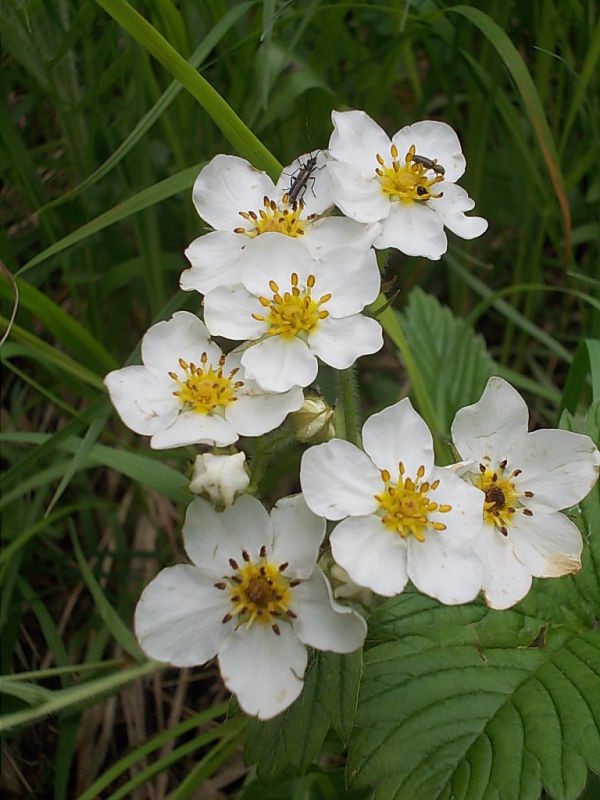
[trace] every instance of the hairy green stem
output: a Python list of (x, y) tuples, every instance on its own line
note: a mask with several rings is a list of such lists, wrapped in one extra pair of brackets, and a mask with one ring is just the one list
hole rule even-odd
[[(343, 411), (344, 432), (346, 440), (361, 448), (361, 440), (359, 426), (359, 403), (357, 394), (356, 367), (353, 366), (347, 369), (336, 372), (338, 391), (338, 397), (341, 402), (341, 406)], [(336, 433), (338, 433), (337, 426), (336, 420)]]

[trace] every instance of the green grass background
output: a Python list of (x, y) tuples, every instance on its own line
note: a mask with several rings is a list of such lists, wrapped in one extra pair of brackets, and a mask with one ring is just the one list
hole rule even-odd
[[(239, 754), (244, 721), (234, 717), (215, 728), (228, 708), (214, 668), (163, 672), (140, 653), (130, 631), (133, 608), (142, 586), (164, 565), (182, 558), (179, 527), (188, 497), (185, 476), (193, 448), (159, 453), (125, 429), (111, 409), (101, 379), (108, 370), (137, 360), (139, 340), (149, 325), (181, 308), (200, 311), (199, 296), (178, 291), (186, 244), (207, 230), (191, 204), (191, 184), (202, 165), (218, 152), (238, 153), (277, 177), (278, 164), (328, 144), (331, 109), (363, 108), (391, 133), (417, 119), (441, 119), (457, 129), (468, 162), (463, 184), (491, 225), (482, 238), (468, 243), (450, 235), (449, 254), (437, 263), (391, 254), (385, 266), (386, 284), (400, 290), (394, 306), (402, 311), (414, 286), (432, 294), (483, 337), (498, 370), (525, 392), (535, 425), (556, 425), (560, 409), (583, 410), (592, 395), (587, 373), (598, 369), (598, 349), (581, 343), (600, 338), (600, 69), (600, 20), (594, 0), (487, 0), (458, 6), (450, 2), (196, 2), (161, 0), (131, 3), (150, 25), (143, 25), (121, 0), (5, 0), (0, 9), (2, 103), (0, 107), (0, 231), (2, 330), (7, 329), (18, 287), (18, 310), (2, 348), (2, 437), (1, 671), (3, 693), (4, 742), (2, 787), (8, 798), (171, 797), (255, 796)], [(392, 402), (410, 389), (409, 372), (391, 347), (367, 361), (360, 381), (363, 414)], [(300, 448), (276, 449), (258, 489), (269, 500), (295, 489)], [(331, 765), (342, 763), (331, 742)], [(421, 371), (416, 341), (414, 369)]]

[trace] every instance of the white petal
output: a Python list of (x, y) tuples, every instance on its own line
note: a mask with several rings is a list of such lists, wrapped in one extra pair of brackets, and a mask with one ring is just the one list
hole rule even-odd
[(380, 474), (367, 455), (348, 442), (338, 439), (334, 439), (326, 443), (308, 448), (302, 456), (300, 472), (300, 481), (306, 502), (315, 513), (333, 520), (339, 520), (348, 515), (361, 516), (373, 513), (378, 506), (374, 496), (382, 491), (383, 485)]
[(356, 650), (362, 646), (367, 632), (367, 626), (363, 618), (349, 607), (338, 604), (333, 599), (330, 584), (318, 566), (309, 579), (294, 588), (289, 608), (298, 615), (292, 625), (299, 639), (305, 644), (318, 649), (342, 653), (348, 653)]
[(215, 589), (212, 579), (197, 568), (187, 565), (177, 565), (163, 570), (145, 588), (135, 609), (134, 622), (135, 634), (143, 650), (149, 657), (168, 662), (175, 666), (182, 667), (201, 664), (214, 657), (225, 638), (231, 633), (233, 622), (222, 624), (222, 619), (232, 606), (228, 593)]
[(508, 529), (508, 535), (516, 555), (529, 569), (535, 577), (558, 577), (569, 573), (576, 574), (581, 567), (580, 558), (582, 547), (582, 540), (578, 529), (568, 518), (559, 512), (551, 512), (545, 513), (536, 509), (533, 517), (528, 517), (522, 514), (515, 515), (513, 523)]
[(457, 235), (465, 239), (473, 239), (483, 234), (488, 227), (488, 223), (484, 218), (475, 216), (467, 217), (463, 212), (471, 210), (474, 206), (474, 202), (463, 188), (454, 184), (444, 182), (435, 190), (443, 192), (443, 196), (439, 198), (433, 198), (426, 204), (438, 214), (447, 228)]
[(477, 553), (484, 565), (483, 590), (487, 605), (494, 609), (505, 609), (514, 605), (526, 595), (531, 587), (532, 579), (531, 571), (516, 557), (511, 542), (492, 526), (482, 523), (480, 534), (470, 543), (470, 547)]
[(290, 191), (297, 180), (302, 178), (302, 170), (308, 168), (312, 160), (316, 159), (299, 197), (304, 204), (303, 217), (313, 214), (321, 214), (333, 204), (331, 193), (331, 180), (327, 169), (328, 155), (327, 151), (318, 150), (311, 153), (303, 154), (297, 158), (290, 164), (284, 167), (276, 186), (279, 198)]
[(217, 363), (221, 355), (221, 350), (217, 345), (211, 342), (210, 335), (204, 323), (195, 315), (186, 311), (180, 311), (173, 314), (170, 320), (160, 322), (152, 326), (143, 337), (141, 348), (142, 360), (146, 366), (156, 370), (168, 377), (168, 371), (175, 371), (181, 378), (184, 374), (178, 363), (180, 358), (188, 362), (200, 363), (200, 358), (203, 352), (207, 353), (209, 363)]
[(438, 260), (447, 251), (447, 240), (444, 232), (442, 219), (427, 204), (414, 201), (408, 204), (395, 201), (391, 203), (389, 216), (382, 223), (382, 233), (375, 239), (374, 247), (381, 249), (393, 247), (408, 255), (425, 257), (431, 260)]
[(383, 338), (381, 326), (375, 319), (357, 314), (339, 319), (328, 317), (320, 321), (317, 329), (308, 336), (309, 348), (325, 363), (337, 369), (345, 369), (352, 365), (358, 357), (374, 353), (380, 350), (383, 345)]
[(384, 158), (389, 154), (391, 141), (384, 130), (362, 110), (353, 110), (345, 112), (332, 111), (332, 120), (334, 129), (329, 142), (329, 152), (332, 158), (357, 166), (368, 174), (374, 172), (377, 165), (376, 157), (378, 153)]
[(375, 223), (386, 218), (390, 212), (390, 202), (388, 197), (381, 191), (381, 187), (374, 170), (372, 176), (367, 176), (357, 168), (346, 162), (331, 162), (328, 168), (331, 174), (333, 196), (336, 204), (345, 215), (356, 221), (366, 223)]
[(475, 553), (466, 546), (452, 545), (445, 536), (433, 531), (426, 531), (424, 542), (419, 542), (413, 536), (408, 539), (408, 575), (418, 590), (447, 604), (452, 605), (471, 601), (476, 597), (482, 586), (483, 576), (483, 565)]
[[(288, 413), (299, 409), (303, 402), (303, 391), (298, 387), (294, 387), (286, 392), (276, 394), (263, 391), (254, 381), (247, 381), (238, 392), (236, 401), (228, 406), (225, 413), (225, 417), (228, 423), (242, 436), (259, 436), (278, 427), (282, 424)], [(247, 383), (252, 385), (252, 390), (248, 391)]]
[(394, 482), (398, 477), (400, 460), (404, 464), (406, 476), (414, 480), (420, 466), (424, 466), (426, 479), (433, 465), (434, 456), (432, 436), (425, 422), (414, 409), (409, 399), (405, 398), (399, 402), (368, 418), (363, 427), (362, 434), (364, 449), (379, 469), (386, 469)]
[(316, 299), (325, 294), (330, 293), (331, 297), (324, 306), (331, 316), (338, 318), (358, 313), (368, 304), (374, 301), (379, 294), (381, 281), (375, 251), (371, 248), (360, 250), (345, 247), (331, 251), (321, 257), (318, 269), (315, 273), (315, 283), (311, 295)]
[(528, 419), (528, 410), (525, 401), (511, 385), (500, 377), (490, 377), (480, 400), (476, 403), (462, 408), (456, 414), (451, 428), (452, 440), (462, 459), (480, 462), (486, 455), (495, 464), (506, 458), (510, 448), (515, 441), (527, 433)]
[(439, 505), (451, 505), (451, 510), (447, 512), (434, 511), (428, 514), (428, 519), (433, 522), (438, 522), (447, 526), (442, 536), (458, 543), (468, 542), (479, 533), (482, 524), (483, 508), (485, 497), (484, 492), (458, 477), (451, 466), (441, 468), (434, 466), (430, 472), (427, 479), (431, 483), (439, 479), (439, 485), (435, 490), (431, 489), (428, 493), (429, 499)]
[(380, 231), (380, 223), (365, 224), (359, 223), (346, 217), (336, 216), (317, 220), (306, 227), (302, 242), (316, 259), (331, 250), (341, 247), (349, 247), (361, 250), (369, 248)]
[(242, 281), (248, 291), (258, 296), (262, 295), (272, 299), (273, 293), (269, 285), (272, 280), (277, 283), (281, 294), (290, 290), (292, 273), (298, 274), (298, 286), (303, 289), (307, 277), (314, 269), (314, 261), (308, 249), (300, 239), (272, 232), (267, 232), (254, 239), (244, 254)]
[(271, 718), (287, 708), (299, 695), (303, 687), (303, 677), (307, 661), (307, 651), (288, 624), (280, 624), (280, 636), (276, 635), (267, 625), (255, 624), (249, 630), (242, 626), (228, 638), (220, 649), (218, 659), (223, 679), (228, 688), (236, 694), (241, 707), (245, 712), (262, 720)]
[(295, 386), (307, 386), (315, 379), (318, 368), (316, 359), (304, 342), (297, 338), (287, 339), (281, 336), (271, 336), (246, 350), (242, 358), (242, 362), (247, 376), (256, 381), (263, 389), (273, 392), (284, 392)]
[(235, 286), (222, 286), (215, 289), (204, 298), (204, 317), (208, 328), (213, 335), (219, 335), (233, 340), (255, 339), (260, 337), (266, 330), (266, 323), (252, 318), (253, 313), (261, 315), (264, 310), (256, 298), (252, 295), (241, 285)]
[(401, 592), (407, 581), (407, 550), (406, 541), (397, 534), (385, 528), (379, 517), (373, 515), (361, 517), (350, 517), (339, 523), (332, 533), (330, 539), (333, 557), (338, 564), (344, 568), (354, 582), (384, 596), (391, 596)]
[(436, 121), (424, 120), (402, 128), (392, 139), (393, 143), (397, 146), (400, 156), (404, 156), (413, 143), (417, 154), (436, 161), (445, 169), (445, 182), (453, 183), (459, 179), (464, 172), (466, 164), (458, 137), (452, 128), (445, 123)]
[(182, 532), (186, 551), (190, 559), (196, 564), (219, 579), (231, 574), (233, 570), (229, 563), (230, 557), (242, 564), (242, 550), (246, 550), (252, 561), (258, 560), (261, 547), (265, 546), (268, 552), (271, 548), (273, 539), (273, 528), (269, 515), (259, 501), (251, 495), (243, 495), (238, 497), (234, 504), (226, 507), (222, 512), (217, 512), (212, 504), (202, 498), (197, 498), (188, 506)]
[(180, 288), (185, 291), (194, 290), (205, 294), (222, 285), (240, 284), (241, 274), (239, 261), (245, 247), (250, 240), (244, 235), (226, 231), (215, 231), (197, 238), (185, 249), (185, 254), (192, 266), (181, 273), (180, 280)]
[(210, 414), (204, 414), (188, 411), (179, 414), (170, 426), (156, 432), (153, 436), (150, 443), (153, 449), (164, 449), (194, 444), (206, 444), (219, 447), (224, 447), (234, 443), (238, 438), (238, 433), (226, 420), (219, 416)]
[(124, 424), (138, 434), (151, 435), (172, 423), (178, 414), (180, 403), (173, 395), (174, 384), (166, 374), (163, 381), (159, 375), (144, 366), (134, 365), (110, 372), (104, 379), (113, 404)]
[(265, 195), (275, 197), (275, 186), (267, 175), (251, 166), (246, 160), (235, 156), (219, 154), (214, 157), (198, 176), (193, 187), (193, 201), (200, 217), (217, 230), (232, 230), (236, 227), (248, 227), (245, 220), (239, 215), (240, 211), (247, 212), (251, 210), (256, 212), (263, 207), (263, 199)]
[(325, 534), (326, 526), (325, 519), (312, 513), (308, 507), (302, 494), (284, 498), (277, 502), (271, 513), (274, 532), (274, 539), (270, 560), (278, 565), (288, 563), (285, 573), (287, 577), (307, 579), (314, 570), (320, 546)]
[(533, 509), (540, 505), (552, 510), (566, 508), (576, 504), (586, 496), (597, 480), (600, 464), (600, 453), (589, 436), (558, 429), (542, 429), (524, 435), (520, 440), (515, 442), (509, 456), (508, 468), (521, 468), (522, 472), (515, 481), (516, 487), (523, 491), (528, 490), (534, 492), (534, 497), (524, 502)]

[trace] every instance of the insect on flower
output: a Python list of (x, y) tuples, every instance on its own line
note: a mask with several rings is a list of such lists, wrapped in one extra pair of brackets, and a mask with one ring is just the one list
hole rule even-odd
[(442, 165), (437, 163), (437, 159), (431, 159), (427, 157), (417, 154), (413, 154), (411, 158), (412, 162), (421, 165), (427, 169), (431, 170), (437, 174), (441, 176), (445, 175), (445, 169)]
[(297, 174), (293, 175), (291, 180), (290, 187), (287, 194), (287, 202), (291, 204), (302, 199), (306, 191), (308, 181), (312, 181), (314, 186), (314, 180), (313, 173), (317, 168), (317, 161), (319, 150), (315, 156), (311, 154), (305, 163), (300, 165)]

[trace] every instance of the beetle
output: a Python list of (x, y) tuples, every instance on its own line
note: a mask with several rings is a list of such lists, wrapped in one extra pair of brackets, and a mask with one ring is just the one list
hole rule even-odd
[(431, 170), (442, 177), (445, 173), (445, 169), (442, 165), (437, 163), (437, 160), (432, 160), (427, 157), (416, 154), (413, 154), (411, 160), (413, 162), (421, 165), (427, 169)]
[(309, 180), (315, 181), (312, 174), (317, 167), (318, 150), (315, 156), (310, 156), (305, 163), (300, 165), (298, 172), (292, 177), (288, 194), (288, 202), (291, 204), (303, 198)]

